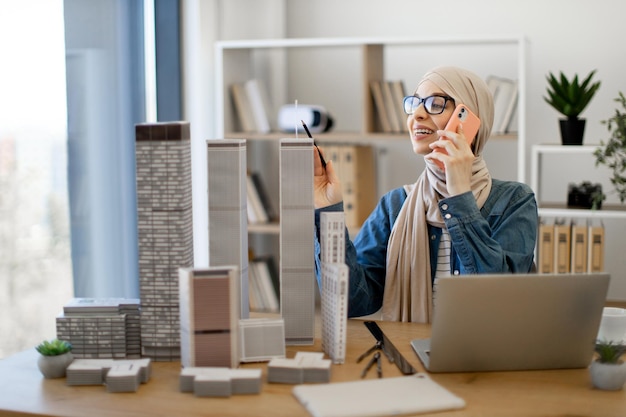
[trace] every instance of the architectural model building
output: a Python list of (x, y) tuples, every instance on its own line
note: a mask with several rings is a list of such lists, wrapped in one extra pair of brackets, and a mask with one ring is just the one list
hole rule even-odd
[(138, 222), (140, 296), (141, 300), (141, 329), (142, 355), (157, 360), (171, 361), (180, 359), (180, 345), (178, 279), (178, 268), (193, 266), (192, 196), (191, 181), (190, 126), (188, 122), (136, 124), (136, 171)]
[(313, 172), (313, 144), (311, 139), (281, 139), (280, 144), (280, 295), (281, 314), (285, 324), (285, 341), (287, 345), (298, 345), (313, 344), (314, 339), (315, 317), (314, 237)]
[(275, 318), (265, 317), (263, 318), (252, 318), (240, 320), (239, 325), (240, 336), (239, 340), (240, 344), (240, 362), (257, 362), (268, 361), (274, 358), (285, 358), (285, 345), (284, 322), (283, 318)]
[(272, 359), (269, 363), (267, 369), (267, 381), (271, 383), (297, 384), (308, 383), (326, 383), (330, 382), (331, 374), (331, 360), (324, 359), (324, 353), (318, 352), (296, 352), (295, 358), (282, 358)]
[(345, 217), (344, 212), (322, 212), (320, 215), (320, 243), (321, 251), (320, 258), (321, 262), (330, 263), (345, 263)]
[(335, 363), (345, 363), (345, 351), (347, 328), (348, 282), (349, 276), (349, 269), (347, 265), (338, 263), (331, 264), (322, 262), (321, 266), (322, 272), (321, 308), (322, 332), (322, 349), (331, 359)]
[(141, 357), (140, 308), (140, 299), (112, 298), (73, 298), (64, 305), (63, 312), (56, 319), (56, 333), (58, 339), (67, 341), (72, 344), (72, 354), (76, 358), (106, 359), (104, 358), (128, 359)]
[(343, 212), (323, 212), (320, 216), (320, 235), (322, 279), (321, 288), (322, 349), (331, 359), (335, 363), (343, 363), (345, 359), (345, 351), (347, 328), (347, 315), (349, 270), (345, 262), (345, 218)]
[(248, 268), (247, 196), (247, 183), (246, 141), (241, 139), (221, 139), (219, 140), (207, 140), (208, 211), (209, 266), (237, 265), (240, 276), (240, 318), (249, 318)]
[(195, 395), (201, 397), (227, 397), (231, 395), (252, 394), (259, 394), (261, 390), (262, 380), (262, 369), (233, 369), (218, 367), (190, 367), (181, 369), (179, 380), (180, 392), (194, 392)]
[(149, 358), (130, 360), (94, 359), (74, 359), (67, 368), (66, 373), (66, 385), (71, 386), (100, 385), (106, 384), (108, 392), (132, 392), (136, 391), (140, 383), (146, 384), (150, 379), (152, 372), (152, 364)]
[(240, 293), (239, 289), (240, 275), (236, 266), (223, 266), (225, 267), (193, 268), (181, 268), (179, 280), (180, 286), (180, 319), (181, 363), (183, 367), (204, 367), (208, 366), (236, 368), (239, 364), (238, 330), (240, 306)]

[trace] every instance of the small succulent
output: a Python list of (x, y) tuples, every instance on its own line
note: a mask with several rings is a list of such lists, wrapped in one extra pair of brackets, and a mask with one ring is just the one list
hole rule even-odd
[(559, 112), (568, 118), (578, 118), (579, 114), (586, 108), (600, 86), (600, 82), (591, 83), (591, 80), (597, 70), (593, 70), (580, 84), (577, 74), (570, 82), (562, 71), (558, 78), (551, 73), (546, 77), (549, 86), (547, 90), (548, 97), (544, 96), (544, 100)]
[(69, 342), (57, 339), (54, 339), (49, 341), (44, 341), (35, 347), (37, 351), (44, 356), (55, 356), (63, 354), (72, 351), (72, 346)]
[(621, 357), (626, 351), (626, 345), (616, 344), (612, 341), (598, 340), (595, 346), (595, 351), (598, 355), (597, 361), (603, 363), (611, 363), (616, 364), (621, 362)]

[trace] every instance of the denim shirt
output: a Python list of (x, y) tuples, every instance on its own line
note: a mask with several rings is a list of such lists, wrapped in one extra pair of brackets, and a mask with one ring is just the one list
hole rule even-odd
[[(480, 211), (471, 192), (439, 200), (439, 208), (450, 236), (452, 245), (450, 258), (452, 274), (529, 273), (533, 265), (538, 223), (537, 205), (534, 194), (527, 184), (493, 179), (490, 194)], [(353, 243), (349, 237), (346, 229), (346, 263), (350, 269), (348, 315), (352, 317), (370, 314), (379, 310), (382, 305), (386, 271), (387, 244), (394, 224), (407, 195), (403, 188), (397, 188), (385, 194), (362, 226)], [(316, 233), (315, 250), (316, 278), (321, 286), (320, 250), (319, 241), (320, 213), (326, 211), (343, 211), (343, 202), (314, 211)], [(435, 266), (442, 229), (428, 224), (430, 255), (430, 264)], [(430, 268), (433, 281), (436, 268)]]

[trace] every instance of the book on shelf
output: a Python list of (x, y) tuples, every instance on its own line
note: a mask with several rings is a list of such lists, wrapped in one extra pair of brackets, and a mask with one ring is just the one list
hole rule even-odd
[(242, 131), (248, 133), (268, 133), (274, 129), (276, 116), (270, 101), (268, 92), (263, 83), (257, 79), (251, 79), (244, 82), (234, 83), (230, 85), (230, 90), (233, 101), (235, 112)]
[(244, 83), (245, 88), (251, 107), (252, 114), (254, 118), (257, 133), (269, 133), (272, 129), (272, 125), (275, 118), (271, 106), (268, 93), (263, 83), (257, 79), (250, 79)]
[(395, 133), (399, 133), (403, 131), (404, 124), (400, 124), (400, 116), (397, 111), (397, 106), (394, 100), (394, 96), (392, 92), (391, 83), (387, 81), (381, 82), (382, 87), (384, 104), (387, 115), (388, 115), (391, 127), (391, 131)]
[(392, 133), (392, 127), (389, 114), (386, 109), (385, 102), (383, 94), (382, 81), (370, 81), (370, 88), (374, 105), (375, 114), (380, 126), (381, 131), (385, 133)]
[(262, 306), (260, 296), (261, 292), (258, 277), (257, 279), (258, 274), (256, 271), (256, 267), (253, 262), (249, 262), (248, 268), (249, 306), (250, 311), (262, 311)]
[(555, 262), (554, 267), (554, 273), (566, 273), (570, 272), (571, 237), (571, 225), (564, 220), (556, 220), (554, 227), (554, 240), (555, 244), (554, 259)]
[(403, 132), (406, 128), (407, 119), (407, 115), (404, 111), (404, 105), (403, 103), (405, 95), (405, 91), (404, 82), (400, 80), (389, 81), (391, 89), (393, 100), (395, 107), (400, 127), (399, 132)]
[(251, 259), (249, 262), (248, 272), (250, 293), (249, 296), (251, 310), (275, 313), (279, 312), (278, 279), (277, 270), (272, 257), (268, 255)]
[(605, 231), (604, 226), (601, 221), (597, 222), (591, 219), (588, 226), (588, 260), (587, 264), (588, 268), (588, 272), (603, 272), (604, 270), (605, 235)]
[(247, 187), (247, 208), (248, 222), (251, 224), (264, 224), (269, 222), (269, 217), (262, 203), (261, 198), (252, 178), (252, 174), (248, 172), (246, 185)]
[(550, 273), (554, 272), (554, 224), (541, 219), (539, 227), (537, 249), (537, 269), (539, 273)]
[(263, 263), (269, 274), (275, 294), (279, 295), (280, 289), (280, 284), (278, 268), (277, 263), (273, 255), (260, 255), (253, 258), (254, 262)]
[(574, 219), (571, 224), (571, 248), (570, 255), (571, 253), (570, 266), (571, 272), (576, 273), (583, 273), (587, 272), (588, 241), (588, 227), (586, 223), (584, 225)]
[(249, 173), (254, 187), (259, 197), (262, 206), (270, 222), (278, 220), (278, 213), (274, 205), (270, 196), (267, 188), (259, 172), (253, 171)]
[(491, 75), (487, 77), (486, 82), (493, 96), (494, 104), (494, 121), (492, 130), (494, 134), (503, 134), (508, 132), (515, 113), (517, 109), (518, 89), (518, 84), (516, 80)]
[(240, 126), (241, 131), (249, 133), (256, 132), (256, 124), (252, 114), (252, 108), (245, 87), (243, 83), (235, 83), (230, 85), (230, 90), (236, 116)]

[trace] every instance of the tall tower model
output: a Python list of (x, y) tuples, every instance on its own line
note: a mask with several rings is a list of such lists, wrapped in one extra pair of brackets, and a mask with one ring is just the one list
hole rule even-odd
[(240, 318), (249, 318), (248, 271), (248, 253), (246, 167), (246, 141), (242, 139), (220, 139), (218, 140), (207, 140), (208, 200), (209, 265), (214, 266), (234, 265), (238, 267), (240, 278)]
[(321, 290), (322, 349), (331, 359), (335, 363), (345, 363), (345, 348), (347, 333), (347, 315), (349, 270), (345, 262), (345, 212), (322, 212), (320, 216), (320, 237), (322, 277)]
[(280, 144), (280, 264), (281, 312), (285, 326), (285, 342), (289, 345), (298, 345), (313, 344), (314, 338), (315, 312), (314, 240), (313, 167), (313, 144), (311, 139), (281, 139)]
[(181, 365), (185, 367), (227, 367), (236, 368), (239, 363), (238, 331), (239, 315), (240, 310), (239, 303), (240, 299), (239, 286), (240, 274), (235, 266), (196, 268), (183, 268), (179, 269), (180, 304)]
[(142, 355), (157, 360), (179, 360), (180, 354), (178, 268), (193, 266), (192, 196), (191, 179), (190, 124), (186, 122), (136, 124), (136, 173), (138, 220), (139, 270), (141, 309), (141, 333)]

